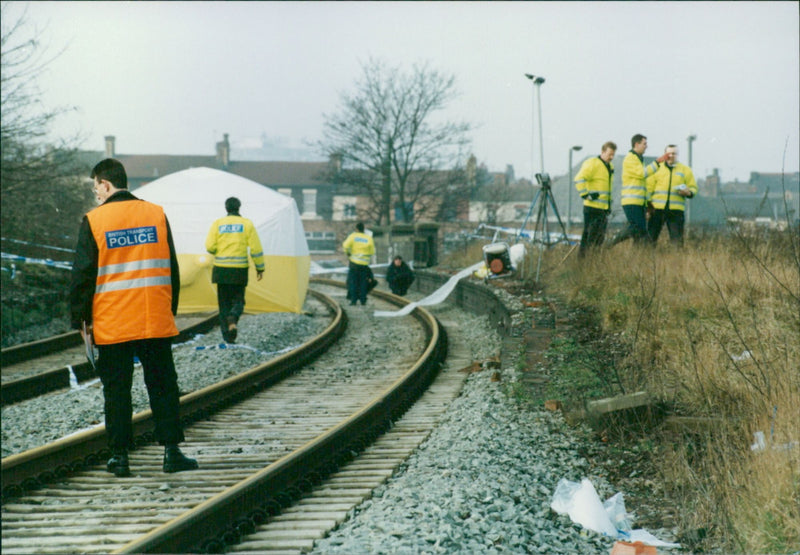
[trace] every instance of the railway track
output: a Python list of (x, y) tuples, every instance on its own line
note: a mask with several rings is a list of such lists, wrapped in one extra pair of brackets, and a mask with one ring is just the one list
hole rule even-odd
[[(375, 291), (369, 311), (358, 307), (349, 312), (355, 323), (345, 331), (347, 316), (337, 305), (332, 323), (321, 336), (293, 351), (214, 386), (181, 397), (182, 415), (188, 424), (186, 452), (200, 460), (200, 470), (168, 476), (160, 470), (161, 448), (148, 441), (149, 411), (137, 414), (134, 422), (141, 447), (131, 453), (132, 478), (116, 480), (103, 470), (105, 439), (101, 428), (2, 460), (4, 495), (2, 518), (3, 549), (5, 553), (214, 552), (234, 544), (314, 487), (391, 425), (392, 420), (407, 409), (435, 375), (446, 353), (446, 339), (434, 317), (419, 308), (410, 316), (395, 321), (397, 343), (390, 346), (385, 360), (371, 361), (351, 354), (353, 344), (371, 344), (375, 326), (369, 325), (370, 310), (404, 302), (393, 296)], [(333, 282), (318, 279), (316, 284), (343, 299), (343, 291)]]
[[(86, 358), (82, 339), (78, 331), (71, 331), (54, 337), (2, 349), (2, 383), (0, 387), (0, 395), (3, 406), (50, 392), (70, 387), (71, 381), (80, 383), (98, 376)], [(207, 332), (217, 324), (217, 312), (207, 314), (194, 314), (178, 316), (176, 320), (180, 333), (175, 341), (180, 342), (192, 338), (195, 334)]]

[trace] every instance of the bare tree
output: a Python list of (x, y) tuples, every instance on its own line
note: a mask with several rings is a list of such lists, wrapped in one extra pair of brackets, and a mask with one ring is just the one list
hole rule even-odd
[(397, 206), (400, 221), (411, 222), (425, 214), (434, 215), (440, 210), (445, 195), (461, 189), (458, 185), (465, 178), (461, 166), (468, 140), (469, 124), (441, 120), (436, 117), (456, 95), (454, 77), (430, 68), (427, 64), (415, 65), (409, 73), (398, 67), (388, 67), (380, 61), (370, 60), (363, 68), (363, 77), (356, 85), (354, 94), (342, 94), (340, 111), (332, 115), (325, 114), (324, 139), (317, 145), (329, 156), (335, 156), (342, 161), (342, 168), (333, 181), (343, 183), (369, 198), (373, 211), (365, 215), (379, 225), (392, 223), (392, 205)]
[(50, 126), (56, 117), (65, 112), (64, 108), (49, 109), (43, 106), (37, 80), (54, 57), (47, 58), (36, 30), (31, 28), (25, 11), (18, 15), (11, 12), (16, 3), (3, 2), (0, 6), (1, 33), (0, 38), (0, 181), (2, 188), (2, 219), (3, 237), (34, 239), (53, 245), (66, 246), (65, 236), (77, 228), (80, 216), (91, 202), (91, 195), (88, 188), (82, 188), (78, 176), (86, 173), (85, 167), (80, 164), (75, 148), (69, 145), (77, 143), (77, 137), (52, 143), (47, 141)]

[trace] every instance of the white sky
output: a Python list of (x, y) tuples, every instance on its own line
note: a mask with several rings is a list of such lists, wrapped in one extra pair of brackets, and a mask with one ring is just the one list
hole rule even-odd
[(751, 171), (780, 172), (796, 172), (800, 166), (800, 21), (797, 2), (311, 2), (12, 2), (16, 12), (24, 8), (51, 52), (67, 47), (40, 80), (46, 106), (76, 106), (77, 112), (62, 118), (54, 129), (61, 136), (80, 130), (87, 138), (82, 148), (102, 150), (104, 135), (115, 135), (120, 154), (211, 154), (225, 131), (233, 142), (266, 134), (299, 145), (320, 138), (324, 114), (337, 111), (341, 92), (352, 91), (363, 64), (371, 57), (408, 68), (415, 62), (429, 61), (432, 67), (455, 75), (461, 96), (447, 109), (447, 118), (474, 123), (473, 153), (494, 172), (512, 163), (518, 176), (530, 177), (532, 167), (539, 172), (538, 114), (534, 125), (534, 87), (523, 73), (545, 76), (541, 97), (545, 170), (554, 175), (566, 173), (570, 146), (585, 147), (573, 160), (598, 153), (602, 142), (613, 139), (624, 153), (634, 132), (649, 136), (649, 155), (659, 154), (668, 142), (680, 145), (682, 161), (688, 162), (686, 137), (694, 133), (693, 166), (699, 177), (719, 168), (723, 180), (747, 180)]

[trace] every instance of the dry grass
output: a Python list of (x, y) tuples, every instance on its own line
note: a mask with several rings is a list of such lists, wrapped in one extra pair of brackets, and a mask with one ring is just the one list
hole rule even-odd
[[(620, 381), (626, 390), (647, 389), (675, 411), (684, 415), (718, 417), (720, 424), (700, 438), (663, 437), (667, 454), (662, 465), (668, 488), (683, 507), (685, 529), (706, 529), (716, 544), (737, 552), (767, 553), (791, 551), (800, 548), (800, 432), (800, 241), (795, 230), (768, 238), (743, 237), (713, 238), (680, 250), (637, 248), (628, 242), (581, 260), (563, 248), (546, 252), (541, 280), (551, 292), (577, 306), (592, 306), (601, 314), (604, 331), (623, 335), (629, 347), (628, 361), (621, 365)], [(755, 431), (764, 431), (767, 445), (764, 451), (750, 451)]]

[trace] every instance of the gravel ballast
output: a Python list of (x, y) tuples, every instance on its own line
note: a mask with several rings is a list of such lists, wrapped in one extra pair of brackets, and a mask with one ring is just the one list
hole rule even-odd
[[(586, 432), (569, 427), (560, 413), (519, 408), (507, 393), (518, 378), (517, 371), (508, 364), (502, 368), (475, 372), (468, 377), (460, 396), (453, 401), (438, 427), (411, 457), (370, 498), (352, 510), (348, 519), (315, 546), (315, 554), (531, 553), (608, 554), (615, 540), (585, 529), (549, 509), (554, 490), (562, 477), (576, 482), (589, 477), (603, 500), (617, 492), (579, 453)], [(239, 334), (240, 348), (220, 349), (218, 330), (174, 349), (182, 392), (196, 389), (275, 356), (281, 349), (301, 343), (328, 325), (327, 311), (318, 306), (309, 309), (314, 315), (263, 314), (243, 319)], [(3, 408), (3, 457), (102, 422), (102, 392), (98, 384)], [(451, 341), (467, 345), (475, 362), (496, 356), (501, 340), (486, 318), (468, 314), (447, 303), (428, 308), (442, 320), (456, 324), (447, 329)], [(364, 360), (380, 360), (380, 335), (376, 341), (351, 355)], [(139, 371), (134, 384), (135, 411), (147, 408), (147, 398)], [(392, 334), (391, 319), (371, 318), (376, 328)], [(673, 530), (649, 530), (667, 542), (674, 538)], [(519, 300), (501, 293), (501, 299), (517, 311)], [(634, 528), (636, 507), (626, 507), (634, 516)]]
[[(331, 318), (328, 310), (318, 301), (309, 296), (303, 314), (271, 313), (248, 315), (241, 318), (236, 345), (223, 344), (219, 329), (200, 335), (187, 342), (173, 345), (173, 353), (181, 395), (207, 386), (274, 358), (289, 349), (298, 346), (317, 335), (330, 324)], [(102, 385), (95, 379), (72, 388), (2, 407), (2, 456), (7, 457), (102, 423), (104, 418)], [(149, 403), (140, 365), (134, 369), (132, 396), (134, 413), (148, 409)]]

